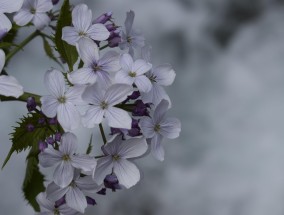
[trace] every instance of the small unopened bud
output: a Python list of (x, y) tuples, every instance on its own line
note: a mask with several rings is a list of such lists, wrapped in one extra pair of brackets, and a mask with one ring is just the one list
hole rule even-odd
[(43, 141), (39, 141), (38, 146), (40, 151), (43, 152), (48, 146), (48, 144), (47, 143)]
[(111, 48), (117, 47), (121, 42), (121, 38), (119, 37), (115, 37), (109, 40), (108, 41), (108, 46)]
[(114, 25), (116, 24), (111, 23), (104, 26), (108, 29), (107, 30), (111, 32), (116, 30), (118, 28)]
[(57, 125), (58, 122), (56, 117), (54, 118), (49, 119), (49, 124), (52, 125)]
[(95, 200), (95, 199), (92, 198), (88, 196), (86, 196), (87, 204), (92, 205), (93, 205), (93, 206), (97, 204)]
[(48, 137), (46, 140), (47, 143), (51, 145), (53, 145), (55, 141), (54, 141), (53, 137)]
[(52, 0), (53, 5), (56, 5), (59, 1), (60, 0)]
[(32, 124), (27, 124), (26, 128), (28, 132), (33, 132), (35, 128), (36, 127)]
[(114, 191), (115, 193), (116, 189), (121, 189), (121, 185), (120, 187), (119, 182), (117, 176), (113, 174), (110, 174), (106, 176), (104, 180), (104, 184), (106, 188), (112, 189), (113, 193)]
[(134, 100), (140, 97), (140, 92), (138, 91), (134, 91), (134, 92), (126, 98), (133, 100)]
[(45, 118), (40, 118), (39, 117), (38, 122), (40, 125), (45, 125), (46, 123)]
[(106, 188), (102, 188), (101, 190), (97, 192), (97, 194), (102, 195), (106, 195)]
[(66, 203), (65, 196), (61, 198), (55, 202), (55, 207), (60, 207), (62, 205)]
[(109, 13), (105, 13), (100, 16), (96, 19), (94, 20), (93, 24), (98, 23), (105, 24), (106, 22), (111, 20), (112, 16), (112, 12), (107, 12)]
[(60, 142), (61, 140), (61, 136), (62, 136), (60, 132), (56, 132), (58, 133), (55, 133), (55, 138), (54, 136), (55, 141)]
[(141, 101), (143, 100), (137, 100), (135, 103), (136, 106), (135, 107), (132, 112), (132, 115), (135, 116), (149, 116), (149, 112), (147, 108), (150, 108), (150, 105), (149, 104), (145, 104)]
[(37, 105), (34, 97), (28, 97), (27, 101), (27, 105), (26, 106), (29, 112), (34, 111), (35, 110)]

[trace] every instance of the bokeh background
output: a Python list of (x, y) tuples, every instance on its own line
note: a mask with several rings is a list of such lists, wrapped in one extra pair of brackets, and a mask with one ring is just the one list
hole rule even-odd
[[(249, 215), (284, 215), (284, 27), (284, 0), (119, 0), (84, 0), (93, 10), (95, 18), (104, 12), (113, 11), (117, 23), (123, 24), (126, 12), (132, 9), (136, 14), (135, 25), (144, 31), (148, 42), (152, 46), (155, 65), (166, 62), (172, 64), (177, 74), (175, 82), (167, 91), (172, 99), (173, 107), (169, 114), (182, 120), (182, 133), (178, 140), (165, 141), (166, 157), (165, 162), (158, 162), (150, 156), (137, 162), (143, 173), (140, 183), (131, 189), (109, 194), (105, 197), (97, 197), (98, 205), (88, 209), (86, 214), (111, 215)], [(43, 84), (43, 75), (46, 70), (58, 66), (46, 58), (42, 48), (42, 40), (38, 37), (13, 59), (7, 70), (21, 81), (27, 91), (42, 94), (47, 93)], [(25, 152), (13, 156), (4, 170), (0, 171), (0, 215), (29, 215), (34, 213), (23, 199), (21, 189), (25, 171)], [(9, 135), (16, 120), (27, 112), (24, 103), (13, 102), (0, 104), (0, 163), (2, 163), (10, 147)], [(89, 136), (94, 130), (77, 130), (81, 144), (80, 150), (84, 150), (88, 142)], [(30, 28), (22, 32), (26, 35), (34, 29)], [(96, 142), (100, 144), (101, 138), (97, 136)]]

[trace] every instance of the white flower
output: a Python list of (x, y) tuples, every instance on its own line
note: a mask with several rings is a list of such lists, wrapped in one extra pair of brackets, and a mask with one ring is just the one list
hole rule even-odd
[(82, 104), (81, 95), (84, 89), (84, 86), (77, 86), (71, 87), (66, 92), (65, 85), (65, 81), (63, 75), (60, 71), (54, 69), (46, 72), (44, 79), (45, 84), (51, 94), (51, 95), (41, 97), (42, 108), (42, 112), (48, 117), (52, 118), (56, 116), (59, 122), (64, 129), (69, 131), (76, 129), (80, 125), (81, 117), (78, 111), (74, 105)]
[(26, 25), (30, 22), (32, 22), (38, 30), (42, 30), (45, 26), (49, 25), (50, 21), (51, 21), (49, 17), (46, 13), (46, 12), (50, 11), (53, 7), (51, 0), (25, 0), (21, 9), (14, 17), (14, 20), (18, 26), (24, 26)]
[(141, 59), (137, 59), (134, 63), (132, 57), (128, 54), (123, 54), (120, 59), (120, 64), (122, 69), (118, 72), (117, 73), (115, 77), (117, 83), (122, 83), (130, 85), (135, 84), (140, 92), (148, 92), (152, 89), (152, 85), (150, 81), (144, 74), (150, 70), (152, 66), (151, 64)]
[(142, 155), (146, 152), (148, 147), (145, 138), (134, 138), (122, 141), (121, 136), (116, 136), (115, 138), (103, 146), (103, 150), (106, 156), (102, 158), (98, 159), (98, 163), (93, 176), (95, 181), (99, 184), (102, 183), (106, 175), (110, 174), (113, 170), (119, 181), (119, 183), (127, 188), (134, 186), (140, 179), (140, 172), (136, 165), (127, 159), (138, 157)]
[(72, 209), (65, 204), (58, 206), (53, 202), (47, 199), (46, 197), (46, 193), (40, 193), (36, 198), (37, 201), (40, 207), (41, 211), (40, 213), (37, 213), (37, 215), (55, 215), (53, 214), (60, 215), (75, 215), (79, 213), (76, 210)]
[(99, 50), (96, 44), (91, 40), (80, 40), (78, 43), (78, 48), (79, 54), (84, 63), (84, 67), (79, 69), (76, 71), (72, 72), (69, 76), (70, 81), (75, 84), (93, 84), (96, 82), (100, 84), (105, 88), (111, 84), (110, 76), (108, 72), (115, 72), (120, 69), (119, 58), (119, 54), (114, 51), (110, 51), (101, 57), (99, 55)]
[(61, 143), (58, 151), (52, 148), (46, 148), (43, 152), (39, 154), (39, 161), (41, 166), (45, 167), (49, 167), (53, 166), (57, 164), (53, 177), (54, 181), (57, 185), (61, 187), (65, 187), (69, 185), (73, 179), (74, 175), (74, 168), (81, 169), (85, 171), (93, 171), (96, 166), (96, 160), (87, 155), (75, 155), (77, 147), (77, 138), (74, 134), (66, 132), (68, 133), (64, 133), (61, 139)]
[(52, 183), (48, 185), (46, 190), (47, 196), (47, 198), (51, 200), (56, 201), (63, 197), (65, 195), (66, 204), (71, 208), (78, 211), (82, 213), (84, 213), (85, 210), (87, 206), (87, 201), (84, 193), (94, 193), (98, 191), (101, 187), (96, 184), (93, 180), (91, 176), (80, 177), (80, 172), (76, 172), (72, 181), (67, 187), (62, 188), (58, 186), (54, 183)]
[(111, 86), (105, 91), (101, 89), (96, 84), (86, 88), (85, 92), (82, 95), (83, 100), (91, 104), (85, 115), (82, 117), (83, 125), (88, 128), (91, 128), (98, 124), (102, 122), (104, 117), (105, 117), (109, 126), (115, 128), (123, 128), (130, 129), (132, 120), (126, 111), (123, 110), (114, 106), (120, 103), (126, 99), (128, 95), (132, 93), (132, 87), (124, 84), (115, 84)]
[(164, 150), (162, 144), (161, 146), (162, 138), (166, 137), (170, 139), (173, 139), (178, 137), (181, 130), (181, 124), (179, 120), (175, 118), (166, 118), (165, 115), (169, 107), (169, 105), (168, 101), (164, 100), (162, 100), (156, 108), (155, 110), (152, 118), (148, 117), (144, 117), (140, 120), (139, 125), (142, 131), (143, 135), (147, 138), (151, 138), (151, 150), (153, 154), (157, 159), (161, 161), (164, 160)]
[(108, 38), (110, 34), (109, 32), (103, 24), (92, 24), (92, 11), (88, 8), (86, 4), (79, 4), (73, 9), (72, 14), (72, 22), (74, 27), (64, 27), (62, 33), (62, 39), (66, 41), (68, 43), (72, 45), (76, 45), (76, 44), (79, 40), (83, 38), (92, 39), (98, 41), (102, 41), (108, 39)]
[(23, 3), (23, 0), (0, 0), (0, 30), (6, 32), (8, 32), (12, 27), (12, 25), (10, 21), (4, 14), (5, 13), (12, 13), (18, 11), (21, 7)]
[(127, 16), (125, 22), (125, 32), (122, 32), (121, 39), (122, 40), (120, 44), (119, 43), (120, 48), (124, 50), (124, 49), (129, 48), (129, 54), (132, 56), (134, 56), (134, 52), (133, 48), (140, 48), (144, 46), (145, 44), (145, 39), (143, 35), (137, 30), (135, 30), (132, 28), (135, 14), (133, 13), (135, 12), (131, 11), (127, 13)]
[[(17, 98), (23, 94), (23, 88), (16, 79), (12, 76), (0, 75), (0, 90), (0, 94), (6, 96), (10, 96), (15, 97)], [(0, 74), (1, 74), (3, 68), (5, 63), (5, 54), (3, 50), (1, 48), (0, 50)]]

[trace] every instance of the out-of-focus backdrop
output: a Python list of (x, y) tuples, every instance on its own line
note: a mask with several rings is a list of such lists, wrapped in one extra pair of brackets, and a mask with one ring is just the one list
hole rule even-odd
[[(165, 162), (158, 162), (150, 156), (137, 162), (143, 173), (141, 181), (134, 188), (114, 193), (109, 192), (107, 196), (97, 198), (98, 205), (87, 210), (87, 214), (110, 215), (265, 215), (284, 215), (284, 27), (284, 0), (119, 0), (84, 0), (93, 10), (95, 17), (112, 10), (117, 23), (123, 24), (126, 12), (132, 9), (136, 14), (135, 25), (144, 31), (148, 42), (153, 48), (153, 60), (156, 65), (167, 62), (172, 64), (177, 74), (174, 84), (166, 89), (174, 102), (170, 115), (179, 117), (182, 122), (182, 133), (178, 140), (165, 141), (166, 157)], [(43, 73), (52, 66), (58, 67), (46, 58), (42, 49), (42, 40), (38, 38), (26, 47), (24, 52), (19, 53), (6, 71), (18, 78), (28, 92), (47, 93), (43, 84)], [(25, 153), (14, 155), (4, 170), (0, 171), (0, 215), (33, 215), (33, 210), (24, 202), (21, 191), (21, 186), (25, 171)], [(8, 135), (17, 119), (26, 113), (25, 104), (15, 103), (0, 103), (0, 161), (2, 164), (11, 144)], [(82, 130), (76, 132), (79, 136), (82, 151), (86, 146), (91, 130)], [(28, 34), (31, 28), (22, 34)]]

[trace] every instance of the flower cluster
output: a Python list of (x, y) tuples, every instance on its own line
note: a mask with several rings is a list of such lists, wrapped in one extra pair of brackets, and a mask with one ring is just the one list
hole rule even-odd
[[(35, 155), (38, 159), (40, 166), (44, 168), (54, 168), (52, 180), (46, 187), (45, 192), (40, 192), (36, 198), (41, 210), (40, 214), (73, 214), (84, 213), (87, 206), (96, 204), (95, 195), (105, 195), (108, 188), (114, 191), (118, 189), (129, 188), (137, 184), (140, 179), (140, 171), (133, 161), (147, 156), (151, 150), (153, 156), (160, 161), (164, 160), (163, 138), (175, 139), (179, 136), (181, 129), (180, 120), (165, 116), (171, 105), (171, 101), (164, 88), (172, 84), (175, 78), (176, 73), (169, 64), (154, 66), (151, 57), (151, 47), (145, 44), (145, 39), (141, 32), (133, 28), (134, 16), (133, 10), (127, 13), (124, 29), (115, 24), (111, 12), (105, 13), (94, 19), (92, 12), (85, 3), (70, 7), (68, 0), (64, 1), (60, 14), (52, 9), (59, 1), (43, 0), (12, 0), (0, 0), (0, 31), (3, 39), (12, 26), (5, 13), (15, 12), (14, 21), (18, 26), (34, 25), (37, 32), (45, 41), (53, 37), (44, 33), (45, 28), (50, 28), (55, 38), (49, 42), (55, 42), (59, 57), (51, 56), (60, 64), (59, 58), (68, 65), (68, 69), (64, 71), (52, 68), (47, 71), (44, 76), (44, 83), (50, 95), (40, 96), (34, 95), (27, 97), (27, 108), (32, 117), (37, 116), (36, 123), (25, 123), (25, 128), (29, 135), (39, 135), (39, 129), (44, 129), (37, 146), (31, 145), (32, 149), (36, 148)], [(103, 142), (100, 153), (93, 155), (89, 149), (87, 153), (77, 153), (78, 140), (73, 132), (80, 127), (91, 128), (100, 127)], [(25, 98), (23, 88), (13, 76), (0, 75), (0, 95)], [(5, 52), (0, 49), (0, 72), (5, 64)], [(60, 15), (70, 11), (69, 25), (64, 25), (66, 17)], [(104, 131), (104, 125), (110, 129), (108, 141)], [(68, 53), (78, 57), (74, 61), (68, 60)], [(59, 51), (63, 46), (64, 52)], [(58, 20), (59, 25), (54, 26)]]

